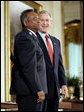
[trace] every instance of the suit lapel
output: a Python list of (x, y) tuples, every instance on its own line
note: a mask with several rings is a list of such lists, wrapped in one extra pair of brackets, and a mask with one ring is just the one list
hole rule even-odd
[(40, 43), (40, 47), (41, 47), (44, 54), (46, 60), (44, 60), (52, 65), (48, 52), (48, 51), (44, 42), (39, 33), (37, 31), (36, 35), (37, 34), (38, 39)]
[(58, 58), (58, 47), (57, 43), (53, 37), (49, 35), (51, 39), (53, 45), (54, 57), (54, 61), (53, 59), (54, 63), (54, 67), (55, 66)]
[(24, 29), (27, 35), (28, 35), (27, 38), (32, 37), (31, 39), (33, 39), (38, 42), (39, 45), (39, 40), (38, 39), (32, 32), (25, 28), (26, 29)]

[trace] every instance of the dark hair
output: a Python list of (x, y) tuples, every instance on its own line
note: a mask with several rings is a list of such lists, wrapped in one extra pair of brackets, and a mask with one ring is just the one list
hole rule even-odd
[(25, 10), (22, 12), (20, 17), (22, 28), (25, 28), (24, 21), (29, 21), (29, 18), (27, 17), (27, 13), (31, 12), (35, 12), (34, 11), (33, 9), (28, 9), (26, 10)]

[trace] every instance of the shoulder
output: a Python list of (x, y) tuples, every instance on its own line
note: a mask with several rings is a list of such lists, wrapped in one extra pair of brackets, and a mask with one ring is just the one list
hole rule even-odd
[(30, 34), (28, 34), (30, 33), (25, 30), (24, 30), (22, 31), (17, 34), (16, 33), (15, 40), (15, 44), (16, 46), (19, 45), (21, 46), (24, 45), (30, 46), (28, 45), (32, 46), (30, 45), (34, 46), (34, 43), (32, 38)]
[(29, 37), (29, 32), (25, 29), (24, 28), (21, 32), (17, 33), (15, 37), (15, 41), (16, 43), (21, 42), (26, 40), (26, 41), (31, 38), (27, 38)]
[(51, 39), (53, 39), (53, 41), (59, 44), (60, 44), (60, 40), (56, 37), (50, 35)]
[(26, 32), (22, 31), (18, 33), (17, 33), (15, 37), (15, 39), (19, 40), (17, 39), (22, 38), (26, 37)]

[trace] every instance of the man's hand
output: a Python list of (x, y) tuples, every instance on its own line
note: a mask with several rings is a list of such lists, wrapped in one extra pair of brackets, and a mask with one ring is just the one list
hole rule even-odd
[(63, 85), (62, 88), (62, 93), (64, 98), (66, 98), (68, 94), (68, 89), (66, 85)]
[(43, 91), (38, 91), (40, 92), (37, 92), (38, 97), (37, 102), (38, 103), (42, 102), (45, 98), (45, 95)]

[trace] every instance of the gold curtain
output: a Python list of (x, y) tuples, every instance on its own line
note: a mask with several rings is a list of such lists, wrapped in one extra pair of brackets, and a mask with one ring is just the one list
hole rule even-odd
[(66, 24), (64, 28), (65, 36), (65, 45), (66, 45), (71, 42), (77, 44), (81, 44), (82, 42), (81, 28), (81, 23), (80, 22), (78, 23), (72, 23)]

